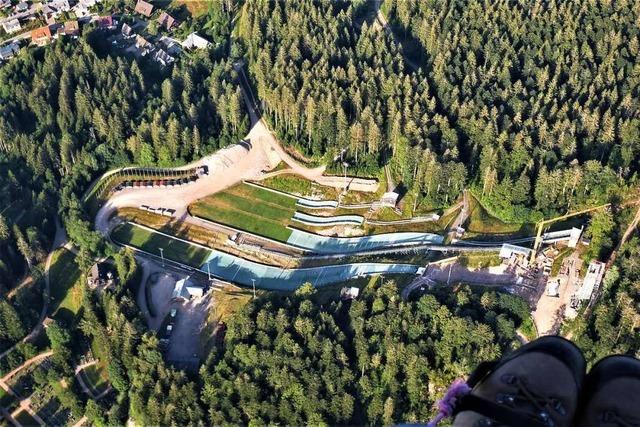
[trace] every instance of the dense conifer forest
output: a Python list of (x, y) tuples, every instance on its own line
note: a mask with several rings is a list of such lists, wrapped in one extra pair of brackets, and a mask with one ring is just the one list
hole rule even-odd
[(638, 9), (633, 2), (538, 2), (532, 7), (528, 2), (387, 1), (382, 4), (405, 52), (372, 16), (372, 2), (330, 2), (305, 0), (300, 2), (254, 2), (238, 21), (261, 99), (272, 122), (282, 136), (310, 154), (332, 156), (346, 145), (355, 168), (371, 170), (389, 162), (402, 183), (433, 207), (450, 204), (462, 188), (470, 185), (496, 214), (507, 220), (525, 220), (543, 213), (564, 211), (624, 194), (629, 184), (636, 183), (640, 129), (637, 106), (638, 88)]
[(478, 360), (492, 359), (509, 350), (516, 339), (515, 330), (528, 315), (527, 303), (517, 297), (489, 292), (478, 294), (466, 288), (455, 294), (427, 295), (414, 302), (403, 302), (394, 283), (390, 281), (383, 284), (369, 285), (358, 300), (351, 302), (333, 302), (321, 307), (314, 298), (315, 290), (309, 285), (303, 286), (291, 297), (272, 296), (249, 304), (229, 322), (223, 350), (211, 355), (205, 367), (203, 398), (213, 425), (275, 422), (288, 425), (315, 424), (389, 424), (402, 421), (416, 422), (428, 419), (436, 395), (452, 380), (473, 368)]

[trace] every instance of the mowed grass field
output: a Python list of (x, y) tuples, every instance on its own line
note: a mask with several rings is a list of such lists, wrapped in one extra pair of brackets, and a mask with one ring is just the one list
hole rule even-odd
[(469, 200), (469, 206), (470, 212), (466, 227), (468, 232), (479, 235), (512, 235), (510, 236), (531, 235), (534, 231), (534, 225), (523, 223), (506, 223), (495, 217), (490, 214), (475, 197), (470, 195)]
[(280, 241), (286, 242), (292, 231), (286, 228), (290, 224), (291, 218), (296, 210), (296, 199), (245, 184), (240, 184), (222, 192), (206, 197), (191, 205), (190, 210), (192, 215)]
[(163, 248), (164, 259), (176, 261), (194, 267), (200, 267), (209, 257), (210, 251), (204, 248), (194, 245), (156, 233), (130, 223), (125, 223), (116, 227), (112, 232), (111, 237), (114, 241), (132, 246), (158, 256), (160, 256), (160, 252), (159, 248)]
[(50, 270), (51, 309), (55, 317), (63, 317), (76, 316), (82, 305), (85, 287), (83, 283), (84, 277), (76, 261), (76, 257), (74, 253), (64, 248), (56, 250), (53, 255)]

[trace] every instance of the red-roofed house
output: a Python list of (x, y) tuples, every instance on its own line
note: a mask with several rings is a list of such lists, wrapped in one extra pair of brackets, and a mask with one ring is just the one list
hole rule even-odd
[(169, 30), (175, 25), (176, 25), (176, 20), (171, 16), (167, 13), (163, 11), (159, 17), (158, 20), (159, 24)]
[(52, 39), (52, 34), (49, 26), (45, 26), (31, 31), (31, 37), (33, 43), (39, 46), (43, 46), (49, 44)]
[(153, 5), (143, 0), (138, 0), (134, 10), (135, 12), (147, 17), (150, 17), (153, 11)]
[(115, 28), (116, 24), (112, 16), (110, 15), (106, 15), (108, 16), (102, 16), (95, 19), (95, 22), (98, 27), (98, 28), (107, 29), (111, 29)]

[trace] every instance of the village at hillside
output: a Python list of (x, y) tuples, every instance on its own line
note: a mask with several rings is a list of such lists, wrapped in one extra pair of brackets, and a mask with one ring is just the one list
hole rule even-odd
[(138, 0), (134, 9), (116, 14), (99, 14), (101, 0), (53, 0), (46, 2), (33, 2), (25, 1), (15, 4), (8, 0), (0, 0), (0, 12), (6, 16), (0, 19), (4, 41), (0, 48), (0, 62), (6, 62), (19, 53), (21, 49), (30, 46), (45, 46), (60, 38), (77, 39), (84, 30), (96, 28), (108, 32), (107, 38), (115, 50), (138, 57), (148, 57), (162, 67), (172, 64), (183, 50), (202, 49), (209, 47), (211, 43), (203, 37), (194, 32), (179, 40), (174, 37), (174, 31), (182, 23), (168, 11), (156, 7), (152, 4), (143, 0)]

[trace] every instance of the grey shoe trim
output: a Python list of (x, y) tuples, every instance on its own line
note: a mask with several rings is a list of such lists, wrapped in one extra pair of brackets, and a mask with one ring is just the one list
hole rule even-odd
[(548, 425), (537, 419), (527, 416), (521, 412), (513, 410), (513, 409), (473, 395), (467, 395), (462, 398), (460, 402), (456, 407), (456, 412), (470, 411), (474, 412), (508, 426), (518, 427), (522, 426), (539, 427), (548, 427)]

